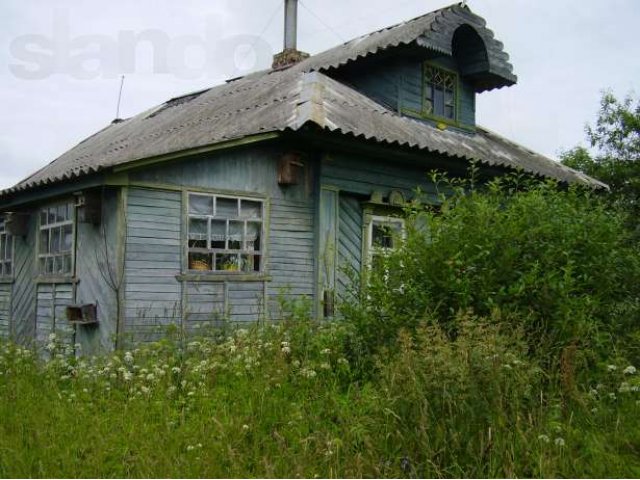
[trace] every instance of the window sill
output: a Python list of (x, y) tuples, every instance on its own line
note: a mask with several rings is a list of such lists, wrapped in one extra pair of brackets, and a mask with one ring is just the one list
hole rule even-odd
[(79, 283), (79, 279), (77, 277), (62, 275), (40, 275), (35, 278), (35, 283), (40, 284), (59, 284), (68, 283), (75, 284)]
[(15, 279), (13, 278), (4, 278), (0, 277), (0, 284), (11, 284), (15, 283)]
[(192, 273), (187, 273), (176, 275), (176, 279), (182, 282), (186, 281), (193, 282), (213, 283), (226, 282), (267, 282), (271, 280), (271, 277), (263, 273), (224, 273), (220, 272), (202, 273)]

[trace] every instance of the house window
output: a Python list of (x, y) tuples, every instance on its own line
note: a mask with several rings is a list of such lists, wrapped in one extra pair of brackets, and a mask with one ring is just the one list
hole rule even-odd
[(395, 217), (383, 216), (372, 216), (369, 224), (368, 239), (368, 249), (370, 265), (375, 267), (381, 263), (380, 260), (391, 251), (395, 249), (399, 246), (399, 241), (403, 238), (405, 226), (403, 219)]
[(263, 268), (264, 240), (263, 229), (263, 202), (253, 199), (214, 195), (197, 194), (193, 193), (188, 196), (188, 269), (194, 271), (233, 272), (260, 272)]
[(457, 77), (456, 73), (444, 70), (435, 66), (427, 64), (424, 69), (424, 108), (425, 114), (450, 120), (456, 120), (457, 82)]
[(39, 270), (42, 275), (67, 275), (72, 273), (74, 234), (74, 205), (70, 201), (48, 207), (40, 210), (39, 242), (38, 249)]
[(13, 257), (14, 243), (13, 236), (6, 231), (5, 223), (4, 219), (0, 218), (0, 277), (11, 277), (13, 274)]

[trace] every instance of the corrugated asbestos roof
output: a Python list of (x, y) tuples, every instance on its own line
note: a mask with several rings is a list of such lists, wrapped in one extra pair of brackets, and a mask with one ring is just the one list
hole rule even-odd
[(510, 167), (568, 182), (578, 182), (600, 187), (605, 185), (480, 127), (474, 136), (453, 130), (441, 131), (424, 122), (401, 116), (389, 110), (362, 94), (320, 72), (389, 46), (409, 41), (424, 32), (427, 25), (435, 31), (443, 14), (441, 10), (400, 25), (366, 36), (311, 58), (287, 70), (255, 74), (211, 89), (177, 98), (122, 122), (112, 124), (87, 139), (17, 185), (2, 192), (0, 196), (105, 170), (134, 161), (206, 146), (267, 132), (296, 131), (309, 122), (323, 129), (391, 145), (400, 145), (497, 166)]
[(292, 68), (300, 72), (325, 71), (340, 67), (358, 59), (387, 49), (404, 45), (416, 44), (449, 55), (453, 54), (453, 36), (458, 27), (464, 24), (472, 26), (486, 46), (489, 67), (489, 72), (502, 78), (499, 86), (513, 85), (517, 80), (507, 54), (503, 49), (503, 44), (495, 38), (493, 32), (487, 28), (485, 20), (471, 12), (469, 8), (455, 4), (402, 23), (362, 36), (304, 60)]

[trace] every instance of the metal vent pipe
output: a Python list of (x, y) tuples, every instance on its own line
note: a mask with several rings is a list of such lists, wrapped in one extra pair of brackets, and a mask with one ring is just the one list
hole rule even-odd
[(297, 50), (297, 14), (298, 0), (285, 0), (285, 20), (284, 43), (285, 50)]

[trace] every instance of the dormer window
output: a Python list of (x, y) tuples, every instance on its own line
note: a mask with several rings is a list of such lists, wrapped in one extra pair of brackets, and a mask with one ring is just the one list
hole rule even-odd
[(425, 115), (453, 121), (457, 120), (456, 108), (457, 100), (458, 78), (456, 73), (429, 64), (425, 64), (424, 71), (424, 98), (423, 107)]

